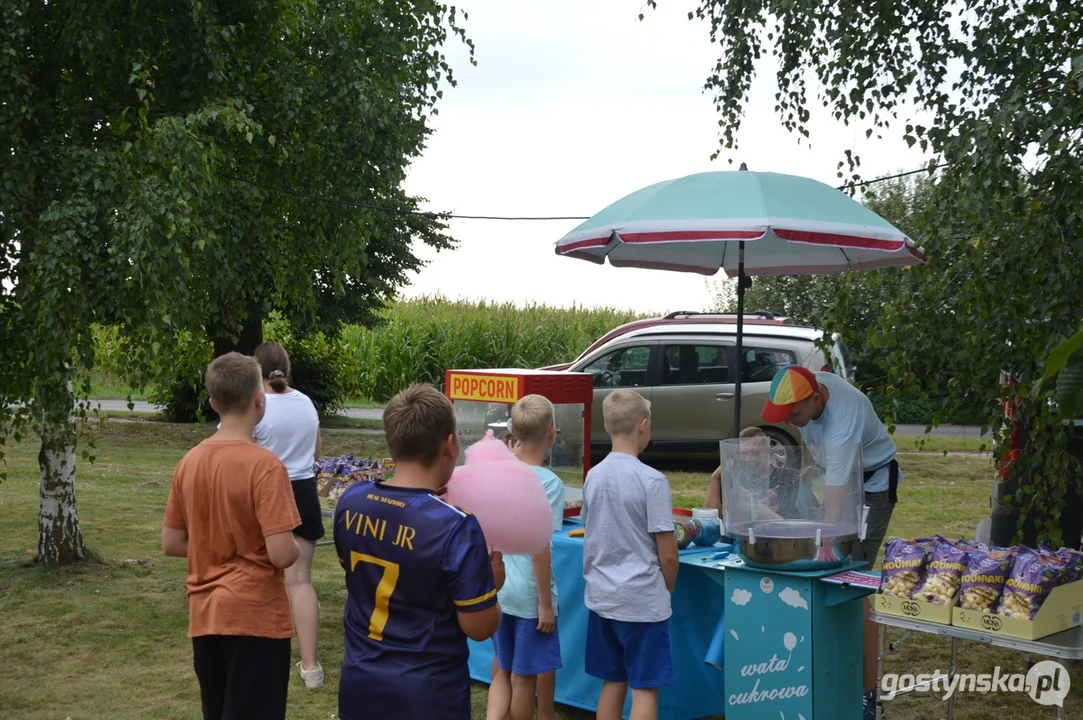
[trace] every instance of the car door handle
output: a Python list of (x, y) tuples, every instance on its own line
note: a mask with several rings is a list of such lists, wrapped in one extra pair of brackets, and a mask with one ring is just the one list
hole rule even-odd
[(736, 394), (733, 393), (716, 393), (716, 400), (732, 400)]

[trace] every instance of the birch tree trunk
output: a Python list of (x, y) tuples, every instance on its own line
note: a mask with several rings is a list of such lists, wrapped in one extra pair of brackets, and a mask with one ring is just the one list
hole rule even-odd
[(38, 459), (41, 472), (39, 523), (38, 562), (47, 565), (62, 565), (86, 559), (88, 554), (81, 532), (77, 516), (75, 490), (76, 458), (76, 435), (73, 418), (69, 415), (67, 422), (62, 426), (43, 431)]

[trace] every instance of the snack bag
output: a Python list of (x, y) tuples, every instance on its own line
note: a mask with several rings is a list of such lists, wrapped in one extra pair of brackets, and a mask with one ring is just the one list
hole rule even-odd
[(911, 597), (915, 599), (939, 605), (952, 605), (960, 588), (962, 575), (966, 568), (967, 554), (965, 550), (947, 542), (941, 542), (934, 550), (925, 575), (924, 581)]
[(968, 550), (967, 567), (962, 576), (960, 589), (959, 606), (964, 609), (991, 614), (1001, 596), (1012, 565), (1015, 549), (990, 549), (986, 546), (978, 544)]
[(880, 590), (881, 594), (902, 598), (909, 598), (911, 594), (918, 586), (923, 575), (927, 557), (927, 550), (914, 542), (900, 539), (894, 539), (885, 544), (885, 561), (882, 569)]
[(996, 613), (1008, 617), (1034, 618), (1051, 589), (1060, 584), (1068, 572), (1068, 564), (1059, 557), (1030, 550), (1017, 552)]
[(1083, 577), (1083, 553), (1063, 547), (1055, 551), (1044, 543), (1038, 544), (1038, 553), (1044, 556), (1057, 558), (1064, 562), (1066, 566), (1065, 570), (1061, 578), (1060, 584), (1066, 584), (1077, 580)]
[(1067, 570), (1062, 584), (1073, 582), (1083, 578), (1083, 553), (1063, 547), (1054, 554), (1066, 562), (1067, 566)]

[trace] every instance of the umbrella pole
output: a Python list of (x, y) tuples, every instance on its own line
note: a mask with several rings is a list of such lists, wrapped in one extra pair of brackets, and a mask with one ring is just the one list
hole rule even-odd
[(744, 297), (746, 279), (744, 273), (744, 262), (745, 242), (740, 240), (739, 245), (737, 306), (737, 330), (735, 368), (736, 376), (735, 385), (734, 419), (732, 437), (738, 438), (741, 430), (742, 394), (743, 329)]

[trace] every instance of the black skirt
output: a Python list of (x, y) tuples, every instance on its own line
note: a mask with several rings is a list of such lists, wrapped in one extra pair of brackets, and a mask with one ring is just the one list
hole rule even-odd
[(301, 520), (301, 525), (294, 529), (293, 533), (302, 538), (314, 542), (320, 540), (325, 534), (321, 505), (317, 490), (316, 478), (297, 480), (291, 482), (295, 500)]

